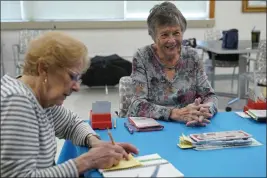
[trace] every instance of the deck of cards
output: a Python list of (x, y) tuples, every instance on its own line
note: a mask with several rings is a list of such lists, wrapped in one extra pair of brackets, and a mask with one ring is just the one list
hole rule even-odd
[(229, 131), (217, 132), (213, 132), (197, 134), (190, 134), (190, 137), (195, 141), (198, 143), (208, 143), (214, 141), (226, 141), (230, 140), (245, 139), (251, 138), (251, 135), (241, 130), (237, 130), (239, 131)]
[(228, 148), (239, 147), (252, 146), (256, 146), (263, 145), (257, 141), (249, 134), (241, 130), (235, 130), (237, 131), (232, 131), (214, 132), (195, 134), (191, 134), (188, 136), (183, 135), (181, 136), (179, 141), (178, 146), (183, 149), (188, 148), (192, 148), (196, 150), (204, 150), (219, 149)]
[(95, 101), (97, 102), (93, 102), (92, 105), (92, 112), (95, 114), (110, 113), (111, 113), (111, 102), (107, 101)]
[(90, 111), (90, 115), (91, 127), (94, 129), (103, 129), (112, 128), (111, 113), (111, 102), (107, 101), (97, 101), (93, 103), (92, 104), (92, 110)]

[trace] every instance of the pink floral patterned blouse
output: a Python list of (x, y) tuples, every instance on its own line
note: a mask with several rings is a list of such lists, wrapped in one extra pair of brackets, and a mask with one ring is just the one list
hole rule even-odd
[(169, 120), (171, 109), (176, 108), (181, 108), (193, 103), (196, 98), (200, 97), (204, 103), (210, 104), (210, 112), (214, 115), (217, 111), (217, 106), (218, 100), (210, 83), (207, 79), (207, 76), (203, 68), (203, 64), (194, 48), (185, 46), (182, 46), (181, 55), (180, 59), (175, 67), (176, 73), (173, 79), (169, 80), (164, 72), (163, 66), (155, 54), (154, 50), (150, 44), (145, 47), (138, 49), (134, 56), (133, 61), (132, 73), (131, 76), (133, 80), (134, 94), (129, 107), (127, 115), (129, 116), (150, 117), (157, 119)]

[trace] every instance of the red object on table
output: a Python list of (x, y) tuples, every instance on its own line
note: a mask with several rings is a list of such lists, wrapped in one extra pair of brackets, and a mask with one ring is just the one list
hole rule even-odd
[(247, 100), (247, 105), (244, 106), (244, 110), (243, 110), (244, 112), (250, 109), (262, 110), (266, 110), (266, 106), (267, 106), (265, 101), (260, 100), (256, 101), (256, 102), (250, 99)]
[(92, 113), (92, 109), (90, 112), (91, 126), (94, 129), (107, 129), (107, 128), (111, 129), (112, 127), (111, 114), (109, 113)]

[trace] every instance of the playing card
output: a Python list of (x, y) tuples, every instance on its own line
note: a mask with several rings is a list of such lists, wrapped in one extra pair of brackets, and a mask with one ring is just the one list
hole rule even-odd
[(111, 111), (111, 102), (107, 101), (97, 101), (93, 103), (92, 104), (92, 112), (95, 113), (110, 113)]
[(204, 142), (220, 140), (226, 140), (237, 139), (241, 139), (250, 138), (251, 136), (251, 135), (241, 130), (236, 130), (238, 131), (229, 131), (217, 132), (213, 132), (197, 134), (190, 134), (190, 137), (197, 142)]

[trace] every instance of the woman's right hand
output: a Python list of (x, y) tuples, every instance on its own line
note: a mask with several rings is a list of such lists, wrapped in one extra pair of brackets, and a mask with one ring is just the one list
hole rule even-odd
[(76, 164), (79, 174), (81, 174), (90, 169), (100, 169), (109, 168), (113, 166), (113, 165), (117, 165), (122, 158), (123, 160), (124, 155), (127, 154), (123, 148), (121, 146), (117, 145), (108, 144), (104, 147), (99, 147), (91, 148), (88, 152), (83, 154), (75, 159), (74, 160)]

